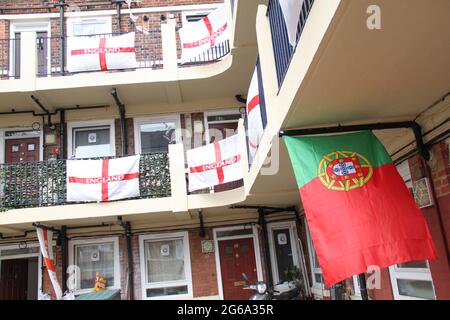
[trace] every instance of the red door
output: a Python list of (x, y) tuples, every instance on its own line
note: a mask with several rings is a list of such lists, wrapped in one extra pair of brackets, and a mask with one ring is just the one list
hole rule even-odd
[(1, 270), (0, 273), (0, 300), (27, 300), (28, 272), (28, 259), (13, 259), (11, 260), (1, 260), (0, 265)]
[[(243, 239), (223, 240), (219, 241), (219, 251), (224, 299), (229, 300), (247, 300), (250, 296), (254, 294), (254, 290), (249, 290), (243, 289), (244, 285), (251, 284), (257, 280), (257, 274), (254, 247), (252, 237)], [(249, 280), (247, 283), (242, 276), (242, 272), (248, 276)]]
[(15, 163), (24, 162), (39, 161), (39, 138), (25, 138), (23, 139), (9, 139), (5, 140), (5, 163)]

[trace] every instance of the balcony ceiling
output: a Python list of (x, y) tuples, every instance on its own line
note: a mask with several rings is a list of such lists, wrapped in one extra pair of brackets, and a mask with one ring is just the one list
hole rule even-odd
[[(297, 94), (296, 101), (283, 125), (284, 128), (292, 128), (316, 126), (327, 124), (400, 120), (411, 120), (438, 99), (450, 91), (450, 17), (450, 0), (435, 0), (425, 3), (421, 0), (365, 0), (357, 1), (343, 0), (320, 46)], [(381, 9), (381, 30), (370, 30), (366, 27), (367, 7), (376, 3)], [(450, 115), (448, 100), (435, 108), (444, 113), (444, 119)], [(386, 143), (389, 135), (399, 136), (406, 131), (397, 130), (389, 134), (379, 133)]]

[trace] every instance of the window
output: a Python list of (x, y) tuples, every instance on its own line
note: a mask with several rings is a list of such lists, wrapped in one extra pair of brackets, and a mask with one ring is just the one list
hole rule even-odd
[(68, 35), (73, 36), (78, 36), (99, 34), (112, 33), (111, 16), (106, 16), (104, 17), (77, 18), (68, 19)]
[(69, 264), (78, 267), (76, 272), (74, 281), (75, 289), (79, 294), (85, 291), (91, 291), (95, 284), (96, 273), (105, 278), (107, 282), (107, 287), (112, 288), (120, 288), (119, 254), (118, 243), (118, 237), (110, 238), (74, 240), (70, 242), (69, 253)]
[(394, 298), (399, 300), (412, 299), (435, 299), (434, 287), (427, 261), (414, 261), (389, 267), (389, 271), (390, 275)]
[(325, 285), (322, 273), (322, 271), (319, 264), (316, 252), (314, 248), (313, 241), (312, 241), (309, 229), (305, 219), (305, 224), (306, 226), (308, 243), (310, 255), (310, 260), (312, 273), (313, 283), (315, 287), (320, 288), (324, 288)]
[(168, 152), (168, 145), (178, 143), (180, 140), (179, 134), (180, 122), (179, 115), (167, 116), (149, 118), (135, 119), (136, 154), (157, 153)]
[(238, 110), (225, 110), (227, 111), (207, 112), (205, 114), (205, 128), (207, 129), (205, 133), (205, 137), (206, 143), (211, 143), (217, 140), (218, 141), (229, 137), (235, 134), (237, 130), (238, 122), (241, 117), (241, 115)]
[(189, 249), (188, 236), (187, 232), (174, 233), (159, 235), (145, 235), (140, 237), (140, 250), (142, 270), (142, 291), (144, 299), (158, 299), (183, 298), (192, 297), (192, 290)]
[(77, 123), (68, 123), (68, 149), (70, 153), (69, 156), (80, 159), (81, 158), (90, 158), (114, 156), (115, 154), (114, 131), (114, 120), (108, 121), (89, 122)]

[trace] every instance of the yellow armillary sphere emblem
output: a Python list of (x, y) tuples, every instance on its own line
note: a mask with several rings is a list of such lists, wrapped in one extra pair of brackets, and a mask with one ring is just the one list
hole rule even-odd
[(323, 156), (319, 163), (318, 170), (318, 177), (324, 186), (329, 189), (337, 191), (349, 191), (353, 189), (361, 187), (370, 180), (373, 174), (373, 169), (368, 159), (359, 153), (352, 151), (335, 151)]

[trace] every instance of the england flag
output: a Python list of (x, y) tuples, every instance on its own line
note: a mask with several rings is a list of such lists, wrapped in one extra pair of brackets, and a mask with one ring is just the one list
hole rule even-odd
[(228, 32), (229, 28), (227, 20), (228, 16), (226, 11), (226, 7), (223, 5), (221, 6), (199, 21), (187, 23), (187, 25), (179, 30), (182, 52), (182, 62), (185, 63), (214, 47), (217, 45), (222, 43), (229, 39)]
[(54, 257), (53, 252), (53, 242), (52, 240), (53, 232), (44, 227), (37, 227), (36, 230), (37, 235), (41, 251), (43, 257), (44, 263), (48, 272), (50, 280), (54, 289), (57, 300), (61, 300), (62, 296), (62, 290), (60, 285), (57, 279), (56, 272)]
[(136, 197), (140, 195), (139, 186), (139, 165), (140, 155), (132, 156), (114, 159), (94, 160), (67, 160), (67, 202), (87, 202), (92, 201), (103, 202), (120, 199)]
[(247, 118), (247, 132), (249, 152), (249, 162), (252, 163), (262, 138), (267, 121), (265, 108), (264, 97), (261, 80), (259, 76), (259, 61), (258, 61), (255, 68), (251, 81), (247, 96), (246, 110)]
[(102, 70), (101, 71), (116, 69), (136, 68), (137, 64), (135, 54), (135, 33), (133, 32), (117, 36), (78, 36), (68, 37), (67, 42), (67, 68), (69, 72), (92, 71)]
[(187, 151), (187, 158), (189, 173), (189, 191), (193, 191), (218, 185), (233, 181), (239, 180), (243, 178), (243, 173), (239, 140), (239, 136), (235, 135), (226, 139), (214, 142), (205, 146), (193, 149)]

